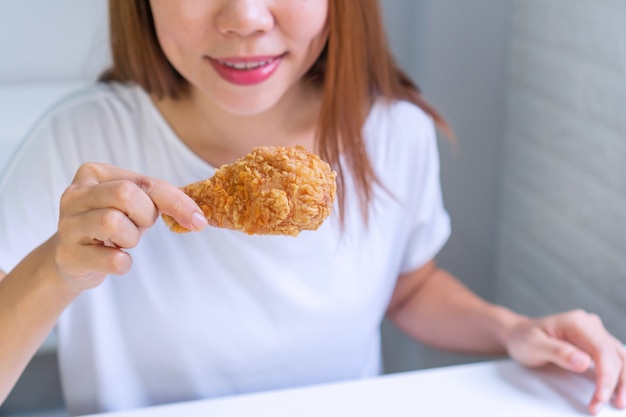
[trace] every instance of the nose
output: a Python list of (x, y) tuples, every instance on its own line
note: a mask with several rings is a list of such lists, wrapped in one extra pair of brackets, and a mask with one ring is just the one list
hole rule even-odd
[(225, 35), (237, 35), (242, 37), (260, 34), (267, 32), (274, 26), (274, 17), (270, 9), (267, 4), (267, 0), (227, 0), (217, 16), (217, 26), (219, 31)]

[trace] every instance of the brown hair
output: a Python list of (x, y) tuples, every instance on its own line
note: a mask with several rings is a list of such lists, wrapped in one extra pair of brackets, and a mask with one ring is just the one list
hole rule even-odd
[[(382, 97), (389, 100), (407, 100), (417, 105), (433, 118), (437, 126), (449, 135), (453, 136), (448, 124), (435, 109), (427, 103), (414, 83), (396, 64), (390, 51), (387, 41), (378, 0), (329, 0), (329, 35), (327, 44), (319, 58), (306, 75), (308, 79), (323, 86), (323, 100), (316, 141), (317, 150), (322, 158), (331, 164), (338, 172), (338, 201), (341, 220), (345, 212), (345, 172), (339, 158), (342, 154), (359, 194), (361, 211), (367, 220), (369, 202), (373, 197), (374, 185), (381, 185), (371, 165), (362, 136), (362, 129), (371, 106), (376, 98)], [(160, 48), (148, 0), (109, 0), (110, 31), (113, 65), (100, 77), (101, 81), (135, 82), (151, 94), (161, 97), (179, 98), (189, 84), (171, 65)]]

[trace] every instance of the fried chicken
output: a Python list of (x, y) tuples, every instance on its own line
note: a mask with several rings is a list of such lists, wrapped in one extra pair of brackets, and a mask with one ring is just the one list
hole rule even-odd
[[(229, 165), (222, 165), (211, 178), (181, 187), (199, 206), (212, 226), (236, 230), (251, 234), (296, 236), (303, 230), (317, 230), (326, 218), (330, 215), (336, 192), (336, 174), (327, 163), (323, 161), (316, 155), (307, 151), (304, 147), (265, 146), (255, 148), (252, 152)], [(173, 232), (181, 233), (189, 231), (179, 224), (170, 216), (163, 214), (163, 220)]]

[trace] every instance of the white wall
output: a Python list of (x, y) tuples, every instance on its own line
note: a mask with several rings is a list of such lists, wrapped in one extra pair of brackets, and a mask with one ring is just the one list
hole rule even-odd
[(510, 80), (509, 120), (504, 148), (504, 166), (502, 180), (501, 218), (498, 225), (497, 300), (529, 314), (546, 314), (561, 310), (582, 307), (600, 314), (608, 328), (622, 340), (626, 340), (624, 318), (626, 311), (626, 92), (626, 2), (618, 0), (516, 0)]
[(0, 173), (9, 160), (14, 150), (38, 117), (58, 99), (72, 90), (95, 79), (109, 61), (106, 0), (67, 0), (59, 1), (37, 0), (0, 0)]
[(13, 83), (37, 81), (69, 81), (94, 79), (108, 61), (107, 15), (106, 0), (0, 0), (0, 83)]

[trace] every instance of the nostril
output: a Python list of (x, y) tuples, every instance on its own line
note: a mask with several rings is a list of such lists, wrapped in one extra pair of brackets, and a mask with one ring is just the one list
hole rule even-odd
[(223, 10), (218, 14), (217, 21), (217, 27), (220, 32), (227, 35), (232, 35), (245, 36), (256, 35), (270, 31), (274, 25), (274, 17), (271, 11), (265, 4), (256, 4), (260, 2), (240, 1), (230, 0)]

